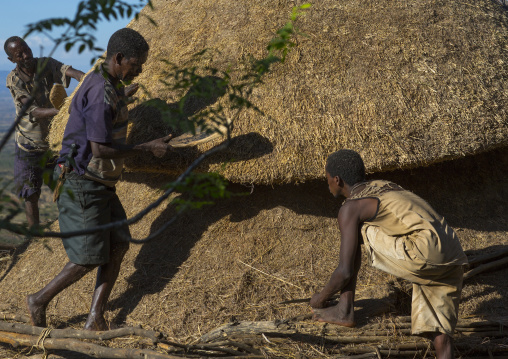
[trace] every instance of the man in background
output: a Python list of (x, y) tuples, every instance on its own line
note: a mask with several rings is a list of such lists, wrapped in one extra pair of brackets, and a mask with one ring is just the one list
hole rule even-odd
[[(6, 86), (10, 90), (16, 109), (16, 115), (20, 115), (23, 107), (31, 97), (35, 98), (33, 102), (23, 114), (16, 128), (15, 137), (16, 144), (15, 149), (14, 171), (15, 189), (18, 196), (24, 199), (27, 222), (30, 227), (39, 225), (39, 201), (43, 179), (43, 172), (49, 158), (46, 154), (49, 149), (46, 139), (52, 118), (58, 113), (58, 109), (54, 108), (49, 98), (50, 91), (55, 83), (69, 87), (70, 77), (80, 81), (84, 73), (49, 57), (34, 58), (30, 48), (23, 39), (17, 36), (12, 36), (4, 42), (4, 49), (10, 61), (17, 65), (7, 76)], [(38, 69), (42, 69), (41, 73), (37, 74)]]

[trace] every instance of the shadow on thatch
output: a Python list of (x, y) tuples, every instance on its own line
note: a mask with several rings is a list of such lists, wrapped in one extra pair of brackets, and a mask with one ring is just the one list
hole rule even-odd
[[(131, 126), (127, 140), (128, 143), (143, 143), (171, 133), (175, 138), (183, 133), (179, 128), (187, 128), (187, 123), (190, 118), (209, 106), (217, 102), (224, 93), (224, 89), (219, 85), (220, 78), (210, 76), (204, 78), (195, 86), (191, 87), (179, 102), (167, 103), (159, 98), (149, 100), (136, 106), (129, 111), (129, 118)], [(184, 171), (202, 152), (194, 146), (185, 148), (176, 148), (166, 159), (160, 159), (155, 162), (153, 156), (148, 153), (139, 154), (126, 160), (126, 167), (141, 169), (152, 172), (162, 171), (168, 173), (176, 173)], [(256, 132), (252, 132), (235, 136), (227, 150), (221, 154), (221, 159), (209, 159), (206, 165), (199, 167), (206, 172), (207, 165), (220, 163), (224, 163), (224, 158), (228, 158), (232, 161), (245, 161), (264, 156), (273, 151), (273, 144), (265, 137)], [(171, 127), (167, 122), (168, 117), (174, 122), (175, 128)], [(182, 112), (178, 111), (182, 104)]]
[[(136, 258), (134, 264), (135, 271), (127, 280), (129, 286), (122, 296), (113, 301), (109, 305), (112, 310), (121, 308), (114, 322), (124, 322), (128, 314), (137, 307), (141, 299), (147, 295), (159, 293), (165, 288), (189, 257), (194, 245), (213, 224), (226, 217), (232, 222), (241, 222), (254, 218), (259, 212), (279, 207), (289, 208), (296, 213), (333, 217), (336, 211), (337, 205), (321, 181), (315, 181), (306, 185), (311, 191), (294, 196), (295, 186), (289, 186), (273, 193), (273, 189), (267, 185), (254, 188), (254, 194), (249, 196), (239, 196), (226, 200), (221, 201), (212, 206), (199, 211), (195, 211), (183, 216), (169, 229), (157, 239), (143, 245)], [(174, 213), (171, 207), (159, 214), (158, 218), (152, 223), (151, 232), (155, 231), (170, 219)], [(239, 185), (232, 185), (230, 190), (237, 194), (249, 193), (251, 188)], [(143, 181), (143, 175), (128, 174), (124, 180), (135, 182)], [(152, 184), (161, 182), (161, 176), (155, 176), (159, 178), (152, 178)], [(303, 197), (305, 202), (310, 202), (306, 207), (301, 201)], [(305, 226), (305, 220), (300, 225)]]
[[(208, 76), (201, 79), (196, 85), (192, 86), (178, 102), (169, 103), (159, 98), (154, 98), (146, 101), (136, 106), (129, 111), (129, 121), (133, 124), (127, 140), (128, 143), (143, 143), (168, 134), (173, 134), (175, 137), (183, 133), (180, 129), (184, 129), (188, 128), (188, 122), (190, 118), (211, 105), (217, 102), (225, 93), (224, 89), (220, 84), (221, 79), (213, 76)], [(174, 123), (173, 127), (166, 122), (164, 117)]]
[[(226, 168), (231, 163), (239, 161), (247, 161), (259, 158), (273, 151), (274, 146), (269, 140), (258, 133), (252, 132), (246, 134), (238, 135), (231, 139), (231, 142), (227, 149), (220, 153), (220, 157), (217, 155), (210, 157), (202, 164), (198, 167), (197, 171), (204, 172), (208, 171), (210, 165), (223, 163)], [(167, 158), (159, 160), (157, 164), (153, 164), (153, 156), (150, 154), (141, 154), (133, 158), (126, 159), (126, 166), (128, 167), (135, 163), (135, 168), (139, 170), (141, 168), (148, 172), (154, 172), (159, 173), (164, 172), (171, 176), (177, 176), (195, 161), (203, 153), (197, 147), (193, 147), (175, 148)], [(133, 178), (127, 176), (123, 179), (130, 182)], [(229, 161), (225, 163), (224, 158), (228, 158)], [(155, 185), (155, 187), (159, 187), (160, 183)], [(141, 182), (145, 182), (144, 178)]]
[[(252, 192), (247, 196), (236, 197), (221, 201), (210, 207), (187, 214), (180, 219), (158, 239), (143, 245), (134, 262), (135, 271), (127, 280), (129, 285), (124, 294), (111, 303), (111, 310), (120, 309), (115, 322), (123, 322), (146, 295), (160, 293), (168, 285), (189, 259), (196, 243), (218, 223), (225, 219), (230, 223), (250, 222), (261, 213), (275, 213), (286, 209), (293, 213), (295, 218), (287, 223), (288, 226), (297, 226), (301, 230), (315, 231), (315, 223), (310, 218), (335, 218), (341, 202), (333, 199), (324, 180), (316, 180), (301, 185), (263, 186), (248, 187), (235, 184), (230, 186), (233, 192), (239, 193)], [(458, 234), (466, 243), (471, 241), (469, 230), (487, 231), (496, 237), (496, 231), (508, 231), (508, 223), (505, 212), (507, 199), (506, 174), (508, 149), (501, 149), (492, 152), (418, 169), (383, 173), (371, 177), (389, 179), (418, 194), (427, 200), (444, 216), (454, 228), (458, 228)], [(157, 215), (157, 219), (151, 224), (151, 232), (155, 231), (170, 219), (174, 211), (169, 207)], [(146, 183), (147, 175), (129, 173), (124, 176), (125, 181), (136, 183)], [(216, 240), (236, 242), (225, 229), (217, 230)], [(150, 177), (151, 186), (160, 185), (166, 178), (160, 175)], [(497, 305), (494, 297), (492, 300), (482, 304), (478, 311)], [(272, 228), (267, 224), (272, 236), (278, 228)], [(500, 166), (492, 166), (488, 163), (498, 163)]]

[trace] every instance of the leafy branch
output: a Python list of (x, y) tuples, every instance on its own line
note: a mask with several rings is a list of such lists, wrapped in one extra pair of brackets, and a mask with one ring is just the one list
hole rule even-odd
[[(108, 21), (112, 19), (129, 18), (134, 14), (136, 20), (139, 18), (141, 9), (147, 5), (153, 10), (153, 5), (151, 0), (141, 0), (136, 4), (132, 5), (125, 1), (121, 0), (84, 0), (79, 3), (74, 19), (64, 18), (52, 18), (33, 23), (27, 25), (27, 29), (24, 35), (25, 38), (34, 33), (42, 33), (49, 37), (55, 44), (55, 46), (64, 45), (65, 51), (70, 51), (74, 46), (78, 46), (78, 54), (86, 50), (102, 52), (105, 50), (95, 46), (96, 38), (89, 30), (97, 30), (97, 24), (102, 20)], [(61, 27), (66, 28), (60, 37), (55, 39), (49, 34), (54, 30)], [(156, 24), (148, 15), (144, 14), (155, 26)], [(91, 64), (95, 63), (96, 57), (91, 59)]]

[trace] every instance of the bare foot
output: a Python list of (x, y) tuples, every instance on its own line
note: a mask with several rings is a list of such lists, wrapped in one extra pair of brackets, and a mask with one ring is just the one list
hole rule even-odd
[(356, 325), (354, 319), (353, 313), (346, 315), (342, 315), (339, 311), (339, 305), (333, 306), (321, 309), (311, 308), (313, 315), (313, 320), (317, 320), (315, 321), (330, 323), (347, 327), (355, 327)]
[(34, 295), (28, 295), (26, 299), (26, 303), (31, 323), (33, 326), (42, 327), (47, 327), (46, 320), (46, 306), (37, 305), (35, 302)]
[(85, 324), (84, 329), (84, 330), (97, 331), (105, 331), (110, 330), (110, 328), (103, 317), (102, 316), (98, 317), (96, 317), (89, 315)]

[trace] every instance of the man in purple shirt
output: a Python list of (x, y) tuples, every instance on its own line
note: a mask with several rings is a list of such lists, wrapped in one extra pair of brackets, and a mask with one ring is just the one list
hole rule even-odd
[[(72, 100), (69, 119), (64, 134), (58, 165), (55, 169), (55, 175), (63, 183), (58, 200), (60, 230), (64, 232), (97, 227), (108, 223), (126, 219), (125, 211), (115, 191), (115, 185), (120, 177), (125, 157), (144, 151), (152, 152), (156, 157), (164, 157), (171, 149), (168, 136), (138, 145), (125, 144), (127, 129), (127, 116), (126, 95), (132, 95), (137, 86), (127, 94), (123, 85), (141, 73), (142, 65), (146, 62), (149, 48), (144, 38), (132, 29), (124, 28), (114, 33), (108, 43), (106, 59), (96, 72), (91, 73), (86, 77)], [(27, 296), (27, 304), (32, 324), (38, 326), (46, 326), (46, 307), (57, 294), (80, 279), (91, 270), (99, 266), (90, 312), (84, 327), (89, 330), (107, 330), (109, 327), (104, 318), (105, 306), (118, 275), (122, 260), (128, 248), (130, 236), (128, 225), (118, 229), (62, 239), (70, 261), (57, 276), (39, 292)]]

